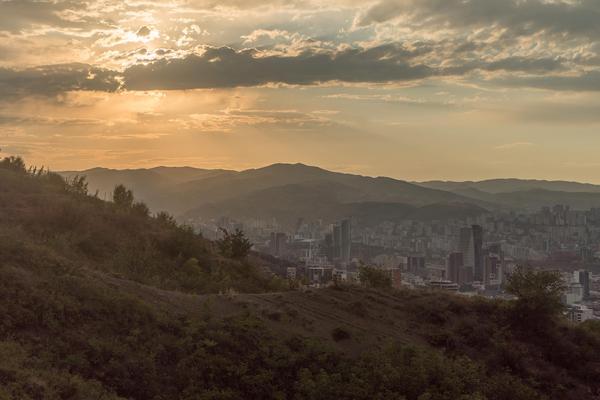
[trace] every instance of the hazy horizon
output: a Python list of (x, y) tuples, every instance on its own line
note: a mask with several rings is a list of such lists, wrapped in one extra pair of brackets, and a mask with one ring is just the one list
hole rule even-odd
[(538, 181), (576, 183), (586, 185), (600, 185), (600, 183), (588, 182), (571, 180), (547, 179), (532, 177), (516, 177), (502, 176), (490, 178), (478, 179), (468, 179), (456, 180), (437, 178), (426, 180), (411, 180), (400, 177), (381, 175), (368, 175), (357, 172), (347, 171), (332, 169), (317, 165), (306, 164), (301, 162), (277, 162), (275, 163), (242, 169), (222, 168), (205, 168), (189, 165), (157, 165), (135, 168), (115, 168), (100, 166), (96, 166), (88, 168), (68, 170), (54, 170), (61, 173), (71, 173), (84, 172), (96, 169), (103, 169), (113, 171), (125, 171), (150, 170), (160, 168), (165, 168), (182, 169), (186, 168), (202, 170), (220, 170), (237, 172), (241, 172), (264, 169), (277, 165), (286, 165), (290, 166), (299, 165), (312, 168), (319, 168), (330, 172), (354, 175), (376, 178), (390, 178), (411, 183), (443, 182), (444, 183), (467, 183), (471, 182), (475, 183), (489, 181), (515, 180), (530, 181)]

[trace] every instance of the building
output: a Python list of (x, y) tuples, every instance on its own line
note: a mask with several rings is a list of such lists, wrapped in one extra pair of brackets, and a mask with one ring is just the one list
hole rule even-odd
[(292, 280), (296, 280), (297, 276), (297, 268), (295, 267), (288, 267), (286, 270), (286, 275), (287, 279)]
[(333, 255), (333, 259), (340, 259), (341, 257), (342, 241), (342, 230), (340, 225), (337, 224), (333, 226), (332, 234), (333, 238), (333, 249), (332, 253)]
[(588, 299), (590, 296), (590, 283), (591, 281), (590, 272), (585, 270), (574, 271), (573, 283), (574, 282), (578, 283), (582, 286), (583, 290), (583, 299)]
[(423, 274), (426, 272), (425, 261), (425, 257), (419, 256), (409, 256), (407, 259), (407, 266), (406, 264), (407, 271), (411, 273), (416, 275)]
[(583, 300), (583, 287), (580, 283), (576, 282), (571, 282), (567, 287), (563, 296), (564, 302), (568, 305), (573, 305), (579, 303)]
[(594, 315), (593, 310), (583, 305), (573, 305), (568, 307), (567, 312), (567, 316), (571, 321), (576, 323), (580, 323), (584, 322), (588, 320), (594, 319)]
[(341, 223), (341, 244), (340, 257), (343, 263), (349, 263), (351, 259), (351, 245), (352, 241), (351, 220), (343, 220)]
[(431, 281), (427, 283), (427, 286), (434, 289), (438, 289), (453, 292), (458, 292), (459, 288), (458, 284), (450, 281), (440, 280), (438, 281)]
[(458, 252), (454, 252), (448, 256), (447, 265), (447, 277), (450, 281), (458, 284), (462, 284), (461, 279), (461, 270), (464, 266), (463, 257), (463, 253)]
[(484, 277), (483, 243), (483, 228), (479, 225), (473, 225), (470, 227), (463, 228), (460, 230), (459, 243), (459, 250), (463, 255), (463, 261), (464, 267), (472, 268), (473, 272), (473, 279), (479, 281), (483, 281)]
[(485, 286), (489, 286), (493, 284), (497, 285), (500, 284), (501, 266), (502, 263), (499, 254), (490, 253), (484, 256), (484, 264), (483, 283)]
[(332, 246), (329, 252), (331, 260), (336, 260), (340, 261), (344, 264), (349, 264), (351, 260), (351, 249), (352, 237), (351, 220), (344, 220), (339, 223), (333, 225), (331, 238), (326, 237), (326, 240), (331, 241)]
[(310, 284), (315, 285), (321, 285), (329, 283), (333, 280), (333, 268), (327, 267), (307, 267), (306, 270), (308, 280)]
[(284, 255), (286, 250), (287, 242), (287, 234), (280, 232), (272, 232), (270, 236), (270, 244), (269, 249), (271, 254), (275, 256), (280, 257)]

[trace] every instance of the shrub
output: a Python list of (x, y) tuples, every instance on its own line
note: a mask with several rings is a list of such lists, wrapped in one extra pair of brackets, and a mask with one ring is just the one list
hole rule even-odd
[(341, 341), (348, 340), (352, 337), (349, 331), (341, 327), (337, 327), (332, 330), (331, 335), (334, 341), (338, 342)]
[(359, 276), (360, 282), (364, 285), (368, 287), (377, 288), (390, 288), (392, 285), (392, 281), (390, 276), (384, 271), (373, 267), (361, 266), (359, 270)]

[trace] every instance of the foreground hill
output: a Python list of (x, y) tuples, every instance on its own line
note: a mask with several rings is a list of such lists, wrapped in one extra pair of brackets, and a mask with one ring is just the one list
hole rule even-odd
[(41, 269), (56, 265), (66, 268), (80, 267), (117, 274), (130, 279), (168, 289), (218, 292), (232, 287), (238, 290), (262, 291), (269, 288), (269, 277), (263, 276), (259, 267), (244, 261), (229, 259), (218, 254), (213, 243), (195, 234), (191, 229), (177, 226), (172, 218), (164, 213), (153, 219), (142, 202), (121, 206), (87, 195), (85, 187), (66, 183), (59, 175), (44, 173), (31, 174), (26, 172), (0, 169), (0, 234), (2, 239), (0, 245), (3, 262), (17, 262), (28, 256), (29, 267)]
[[(12, 160), (0, 164), (0, 399), (408, 399), (488, 399), (492, 400), (537, 399), (597, 399), (600, 392), (600, 328), (593, 322), (574, 327), (560, 320), (549, 320), (543, 329), (532, 330), (527, 320), (516, 314), (511, 303), (467, 298), (431, 291), (376, 289), (345, 286), (311, 291), (282, 291), (279, 282), (256, 267), (252, 259), (231, 259), (217, 254), (212, 243), (174, 225), (166, 216), (151, 219), (140, 205), (123, 208), (120, 203), (108, 203), (86, 195), (81, 181), (67, 184), (54, 174), (27, 173)], [(228, 295), (209, 294), (226, 290)]]

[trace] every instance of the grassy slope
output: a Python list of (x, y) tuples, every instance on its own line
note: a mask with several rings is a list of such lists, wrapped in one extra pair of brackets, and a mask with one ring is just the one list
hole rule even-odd
[[(0, 170), (0, 383), (0, 399), (226, 399), (249, 398), (325, 399), (336, 398), (359, 399), (533, 399), (538, 398), (591, 399), (600, 382), (600, 339), (597, 328), (591, 325), (575, 328), (560, 324), (535, 335), (515, 327), (505, 303), (468, 299), (427, 291), (378, 291), (354, 287), (302, 292), (257, 293), (277, 288), (276, 283), (250, 264), (216, 256), (211, 243), (158, 220), (117, 210), (114, 206), (97, 200), (65, 193), (62, 184), (53, 177), (34, 178)], [(253, 293), (223, 296), (207, 294), (230, 287)]]

